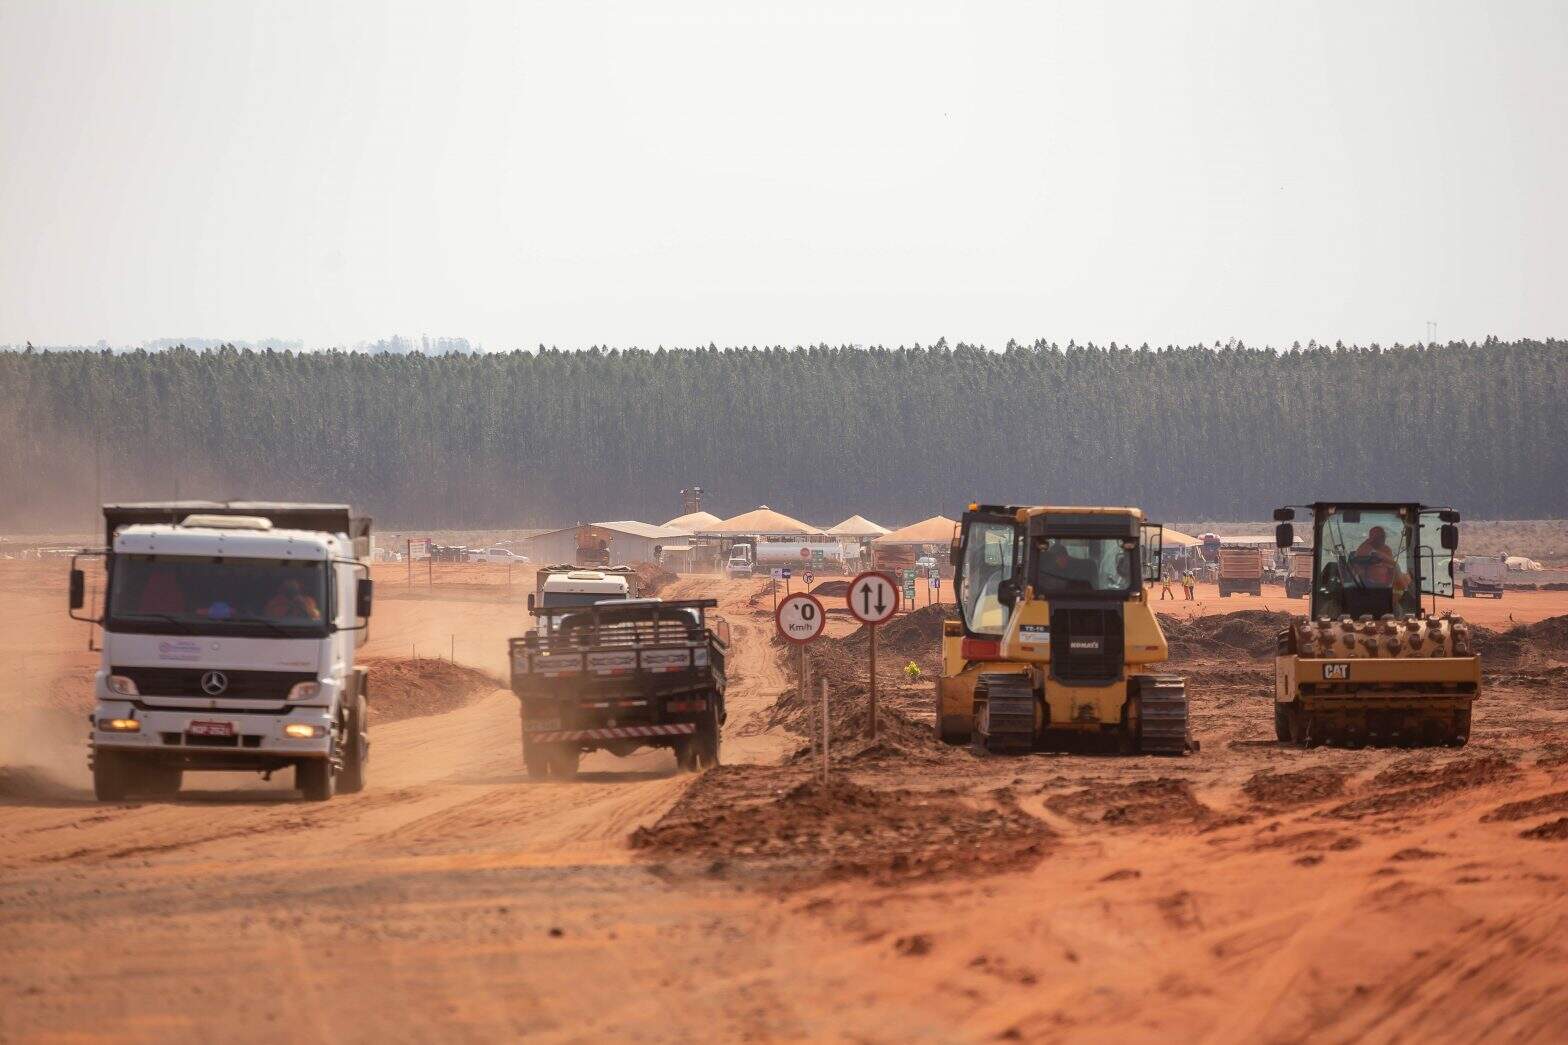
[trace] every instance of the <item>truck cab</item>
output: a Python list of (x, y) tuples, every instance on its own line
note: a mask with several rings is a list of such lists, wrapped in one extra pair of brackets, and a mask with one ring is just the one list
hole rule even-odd
[(752, 577), (755, 565), (752, 546), (748, 544), (736, 544), (731, 547), (726, 567), (726, 576), (732, 579), (740, 577)]
[(95, 791), (99, 800), (119, 801), (131, 794), (170, 795), (179, 790), (184, 770), (239, 770), (266, 774), (292, 767), (297, 788), (312, 801), (363, 788), (369, 745), (366, 730), (367, 672), (355, 664), (356, 651), (366, 641), (372, 589), (365, 564), (371, 521), (353, 517), (346, 505), (182, 502), (105, 506), (107, 584), (100, 616), (84, 617), (83, 572), (72, 563), (71, 616), (101, 625), (102, 643), (89, 740)]

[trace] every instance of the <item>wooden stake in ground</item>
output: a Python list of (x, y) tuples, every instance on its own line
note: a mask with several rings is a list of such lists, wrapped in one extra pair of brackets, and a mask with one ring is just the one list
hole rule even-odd
[(824, 786), (828, 783), (830, 762), (829, 755), (829, 737), (830, 733), (829, 724), (830, 720), (828, 696), (828, 684), (825, 678), (820, 681), (822, 704), (822, 733), (821, 744), (822, 766), (822, 778)]

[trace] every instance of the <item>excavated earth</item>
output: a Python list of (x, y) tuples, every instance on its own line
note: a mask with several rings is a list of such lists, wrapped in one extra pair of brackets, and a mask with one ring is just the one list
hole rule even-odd
[[(1203, 750), (1182, 758), (1042, 754), (999, 760), (935, 742), (930, 727), (942, 608), (902, 616), (879, 636), (879, 737), (867, 738), (866, 635), (841, 614), (809, 655), (810, 699), (800, 699), (795, 651), (774, 644), (766, 580), (665, 579), (665, 597), (716, 597), (733, 630), (724, 766), (697, 776), (677, 774), (667, 751), (587, 756), (575, 782), (529, 781), (519, 762), (516, 700), (505, 690), (506, 640), (526, 625), (516, 593), (421, 587), (382, 569), (368, 655), (376, 673), (370, 786), (326, 804), (304, 804), (284, 780), (193, 773), (176, 800), (98, 805), (89, 794), (82, 740), (93, 659), (84, 627), (64, 620), (62, 564), (0, 562), (2, 690), (14, 722), (0, 746), (0, 1040), (115, 1038), (168, 1041), (416, 1038), (1010, 1040), (1560, 1040), (1568, 1019), (1568, 602), (1563, 593), (1514, 593), (1496, 606), (1457, 606), (1477, 620), (1487, 679), (1466, 749), (1294, 749), (1273, 740), (1271, 659), (1284, 599), (1205, 599), (1164, 616)], [(820, 679), (829, 682), (829, 781), (821, 781)]]

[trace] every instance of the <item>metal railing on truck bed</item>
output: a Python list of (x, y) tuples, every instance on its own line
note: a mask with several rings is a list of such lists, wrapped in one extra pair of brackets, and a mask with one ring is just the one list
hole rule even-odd
[(563, 614), (559, 610), (535, 609), (534, 614), (544, 619), (546, 631), (510, 641), (513, 674), (552, 678), (576, 675), (606, 677), (644, 673), (661, 674), (706, 670), (722, 679), (729, 637), (729, 622), (715, 616), (710, 623), (705, 612), (717, 605), (716, 599), (671, 601), (618, 600), (577, 608)]

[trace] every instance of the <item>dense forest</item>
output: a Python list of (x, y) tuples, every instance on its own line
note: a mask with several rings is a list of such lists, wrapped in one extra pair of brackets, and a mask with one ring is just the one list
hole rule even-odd
[(0, 528), (87, 527), (97, 500), (181, 497), (348, 500), (390, 526), (525, 526), (625, 517), (659, 521), (679, 513), (679, 489), (702, 484), (712, 511), (727, 514), (764, 504), (825, 525), (856, 511), (891, 525), (958, 508), (970, 499), (1136, 504), (1167, 518), (1262, 518), (1278, 502), (1326, 497), (1415, 498), (1454, 505), (1479, 518), (1568, 517), (1568, 341), (1489, 342), (1383, 348), (1310, 345), (1282, 351), (1233, 346), (1162, 349), (1036, 344), (991, 351), (975, 347), (603, 350), (431, 355), (173, 349), (159, 352), (0, 352)]

